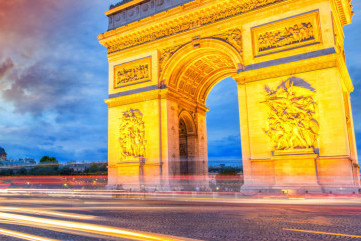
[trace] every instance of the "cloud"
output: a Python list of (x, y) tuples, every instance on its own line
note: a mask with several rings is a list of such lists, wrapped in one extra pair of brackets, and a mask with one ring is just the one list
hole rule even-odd
[(4, 62), (0, 64), (0, 79), (10, 70), (14, 67), (14, 65), (13, 61), (9, 58), (7, 58)]
[(208, 97), (206, 106), (210, 109), (207, 115), (207, 129), (208, 141), (219, 140), (235, 135), (239, 135), (240, 131), (239, 113), (238, 104), (238, 99), (237, 86), (235, 80), (228, 78), (223, 80), (214, 87), (211, 91)]
[[(356, 131), (360, 131), (361, 133), (361, 69), (358, 67), (350, 67), (349, 70), (355, 89), (353, 93), (351, 93), (351, 102), (353, 113), (354, 127)], [(361, 143), (361, 138), (360, 141)]]
[(48, 65), (46, 61), (42, 61), (35, 64), (13, 79), (8, 79), (10, 88), (2, 90), (2, 96), (4, 100), (13, 103), (16, 111), (23, 114), (28, 112), (33, 114), (38, 115), (47, 110), (56, 109), (61, 104), (66, 104), (71, 105), (75, 101), (76, 97), (71, 97), (66, 94), (76, 85), (73, 81), (72, 77), (75, 73), (71, 74), (72, 71), (60, 68), (53, 68)]
[(103, 12), (108, 9), (110, 0), (99, 1), (73, 0), (54, 1), (42, 0), (14, 0), (0, 2), (0, 34), (7, 37), (0, 39), (0, 56), (8, 56), (6, 60), (2, 62), (0, 57), (0, 76), (1, 80), (0, 97), (0, 117), (0, 146), (4, 146), (11, 157), (18, 158), (27, 156), (39, 159), (44, 155), (56, 156), (62, 160), (105, 160), (107, 156), (107, 107), (103, 100), (107, 97), (107, 69), (106, 49), (98, 43), (97, 34), (106, 31), (107, 20)]
[(209, 159), (212, 160), (218, 159), (219, 160), (227, 160), (231, 159), (238, 160), (242, 160), (242, 156), (241, 143), (240, 136), (236, 135), (237, 136), (229, 136), (223, 139), (219, 140), (212, 141), (208, 141), (208, 151)]

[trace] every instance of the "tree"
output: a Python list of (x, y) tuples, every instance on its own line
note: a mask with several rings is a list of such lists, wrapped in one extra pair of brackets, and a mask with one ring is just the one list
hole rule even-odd
[(3, 169), (1, 170), (0, 171), (0, 176), (13, 176), (14, 175), (14, 171), (11, 169)]
[(59, 169), (59, 174), (62, 175), (74, 175), (74, 170), (71, 168), (67, 166), (63, 167)]
[(58, 162), (55, 157), (44, 156), (40, 159), (39, 164), (58, 164)]
[(59, 175), (58, 168), (57, 166), (41, 165), (37, 165), (37, 166), (29, 170), (29, 174), (35, 176), (46, 176), (55, 175)]
[(39, 164), (29, 171), (29, 174), (34, 175), (59, 175), (59, 170), (58, 172), (59, 166), (58, 162), (55, 157), (44, 156), (40, 159)]
[(17, 174), (20, 175), (25, 176), (23, 175), (27, 175), (28, 172), (26, 168), (24, 167), (23, 167), (19, 170), (18, 170)]
[(238, 173), (237, 169), (232, 167), (228, 167), (223, 169), (217, 174), (216, 179), (216, 184), (220, 191), (230, 191), (235, 192), (233, 191), (239, 192), (240, 188), (243, 183), (243, 181)]
[(85, 169), (83, 173), (86, 174), (105, 174), (106, 176), (107, 172), (107, 165), (105, 164), (101, 164), (93, 163), (90, 167)]

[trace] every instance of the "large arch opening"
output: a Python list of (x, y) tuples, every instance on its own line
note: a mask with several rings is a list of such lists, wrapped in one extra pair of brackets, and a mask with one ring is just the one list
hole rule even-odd
[(180, 175), (193, 175), (197, 173), (196, 161), (197, 157), (197, 152), (196, 148), (198, 136), (196, 132), (196, 128), (193, 117), (191, 115), (188, 111), (182, 111), (179, 116), (179, 122), (178, 126), (179, 130), (179, 171)]
[(207, 120), (207, 133), (208, 159), (210, 170), (214, 169), (215, 172), (223, 167), (230, 167), (240, 169), (242, 165), (242, 154), (239, 112), (237, 82), (231, 78), (227, 78), (222, 80), (213, 87), (208, 96), (206, 101), (206, 105), (209, 109), (206, 120)]
[[(199, 40), (195, 46), (192, 42), (183, 46), (172, 55), (169, 60), (165, 59), (166, 63), (162, 63), (162, 74), (163, 84), (168, 87), (168, 92), (172, 99), (170, 101), (173, 108), (173, 113), (177, 113), (174, 123), (177, 128), (177, 134), (172, 136), (176, 144), (173, 149), (174, 153), (169, 153), (174, 157), (173, 164), (169, 163), (173, 174), (174, 172), (182, 176), (188, 176), (191, 180), (182, 182), (190, 189), (200, 187), (202, 183), (208, 185), (208, 153), (207, 130), (207, 115), (208, 109), (206, 103), (207, 98), (211, 91), (220, 81), (238, 74), (242, 65), (242, 60), (238, 50), (225, 41), (210, 39)], [(233, 115), (238, 115), (237, 98), (237, 87), (236, 82), (232, 79), (227, 79), (226, 82), (233, 81), (233, 85), (234, 97), (236, 100), (233, 111)], [(239, 136), (234, 139), (240, 139), (239, 130), (239, 117), (232, 118), (232, 122), (238, 122), (231, 125), (236, 127)], [(218, 98), (224, 98), (224, 94), (220, 93)], [(237, 148), (240, 149), (240, 141), (238, 141)], [(231, 157), (235, 159), (240, 155)], [(193, 187), (190, 187), (189, 183), (192, 183)], [(218, 112), (216, 108), (213, 112)], [(233, 136), (238, 135), (235, 132)]]
[(179, 124), (179, 147), (180, 167), (180, 174), (183, 175), (188, 175), (189, 173), (189, 166), (188, 143), (188, 134), (186, 124), (185, 126), (185, 121), (181, 118), (180, 117)]

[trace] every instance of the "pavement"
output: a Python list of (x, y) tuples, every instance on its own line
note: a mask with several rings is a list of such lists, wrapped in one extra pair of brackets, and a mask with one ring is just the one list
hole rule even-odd
[(358, 195), (348, 196), (245, 196), (226, 194), (170, 193), (112, 193), (104, 191), (72, 190), (3, 190), (0, 194), (0, 240), (39, 240), (43, 241), (56, 240), (72, 241), (137, 240), (268, 240), (361, 240), (361, 200)]

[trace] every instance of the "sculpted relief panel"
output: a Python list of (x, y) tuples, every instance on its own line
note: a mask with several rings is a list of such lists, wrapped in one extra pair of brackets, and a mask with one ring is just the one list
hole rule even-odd
[(160, 73), (162, 73), (166, 65), (166, 64), (171, 57), (172, 57), (174, 53), (178, 51), (183, 45), (178, 45), (176, 46), (170, 47), (162, 50), (160, 56), (159, 63), (160, 69)]
[(313, 26), (309, 21), (308, 23), (304, 23), (296, 24), (293, 26), (282, 29), (264, 33), (258, 36), (258, 48), (259, 52), (265, 51), (274, 48), (276, 48), (306, 41), (314, 39), (314, 35)]
[(252, 29), (254, 42), (254, 52), (255, 56), (260, 56), (293, 48), (306, 46), (314, 44), (320, 43), (321, 40), (319, 28), (319, 20), (318, 11), (313, 11), (313, 12), (305, 14), (295, 17), (256, 27)]
[(152, 80), (151, 79), (151, 57), (146, 58), (127, 63), (119, 65), (114, 67), (114, 88), (118, 88), (143, 82)]
[(137, 158), (141, 158), (145, 156), (146, 148), (145, 131), (145, 127), (143, 119), (143, 114), (138, 110), (129, 109), (131, 110), (124, 112), (121, 118), (120, 131), (119, 135), (119, 139), (121, 154), (121, 159)]
[(225, 41), (231, 45), (240, 53), (242, 52), (242, 32), (240, 29), (236, 28), (227, 31), (223, 33), (218, 35), (212, 36), (213, 38), (217, 38), (221, 39)]
[(268, 123), (268, 127), (265, 131), (267, 135), (271, 138), (274, 150), (287, 150), (316, 148), (319, 131), (319, 124), (316, 117), (317, 104), (314, 99), (316, 91), (312, 86), (303, 80), (295, 77), (292, 77), (281, 83), (275, 90), (267, 86), (265, 87), (266, 93), (266, 99), (263, 103), (267, 105), (269, 109)]

